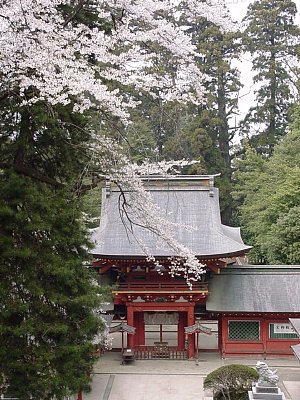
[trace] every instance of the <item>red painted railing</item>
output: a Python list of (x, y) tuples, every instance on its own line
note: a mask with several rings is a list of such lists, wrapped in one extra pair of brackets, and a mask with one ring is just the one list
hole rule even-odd
[(203, 283), (193, 283), (191, 290), (186, 283), (176, 282), (150, 282), (144, 281), (142, 282), (133, 282), (119, 283), (118, 290), (143, 290), (147, 291), (152, 290), (178, 290), (183, 291), (181, 290), (190, 291), (200, 290), (207, 291), (207, 284)]

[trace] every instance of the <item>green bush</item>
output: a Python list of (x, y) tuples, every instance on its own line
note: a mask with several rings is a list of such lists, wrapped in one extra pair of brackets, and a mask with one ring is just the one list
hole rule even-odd
[(213, 389), (214, 400), (248, 400), (248, 390), (251, 390), (252, 382), (257, 381), (259, 376), (256, 370), (250, 367), (244, 365), (236, 364), (231, 364), (219, 368), (208, 374), (204, 381), (204, 389), (209, 389), (207, 388)]

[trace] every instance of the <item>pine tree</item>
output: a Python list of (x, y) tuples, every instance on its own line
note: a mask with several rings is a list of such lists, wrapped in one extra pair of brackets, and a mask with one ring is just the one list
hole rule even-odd
[(215, 125), (210, 134), (216, 149), (219, 153), (219, 162), (214, 165), (210, 162), (209, 165), (210, 169), (218, 167), (221, 174), (220, 183), (221, 197), (222, 219), (224, 223), (232, 223), (232, 200), (231, 196), (232, 184), (232, 168), (231, 164), (232, 154), (232, 140), (236, 132), (235, 126), (230, 126), (233, 122), (238, 109), (238, 98), (241, 85), (237, 68), (232, 65), (234, 60), (240, 55), (239, 44), (240, 32), (222, 32), (217, 26), (206, 22), (203, 27), (201, 32), (197, 38), (199, 42), (198, 47), (200, 52), (204, 55), (203, 64), (203, 71), (209, 75), (210, 79), (207, 88), (209, 94), (208, 101), (208, 106), (211, 116), (210, 120), (215, 121)]
[(1, 173), (0, 196), (1, 241), (0, 248), (1, 271), (0, 276), (0, 295), (2, 304), (0, 318), (0, 342), (1, 374), (4, 378), (10, 394), (21, 399), (29, 398), (44, 399), (62, 399), (69, 394), (88, 388), (93, 361), (93, 338), (101, 329), (101, 322), (94, 312), (99, 306), (99, 297), (90, 271), (82, 265), (87, 259), (88, 244), (83, 226), (80, 221), (80, 210), (66, 189), (52, 189), (46, 184), (29, 177), (25, 177), (10, 170)]
[[(198, 18), (197, 24), (192, 24), (182, 17), (178, 23), (186, 27), (199, 54), (197, 64), (200, 70), (210, 78), (205, 84), (206, 92), (205, 105), (197, 106), (163, 102), (158, 92), (156, 99), (143, 98), (139, 107), (140, 115), (136, 113), (133, 119), (133, 126), (139, 138), (141, 135), (138, 128), (142, 123), (146, 124), (147, 128), (154, 138), (152, 156), (161, 159), (198, 159), (199, 164), (186, 169), (185, 173), (215, 174), (220, 172), (219, 185), (221, 192), (221, 202), (222, 218), (225, 223), (229, 223), (232, 218), (231, 177), (231, 154), (232, 140), (236, 132), (235, 127), (231, 127), (229, 122), (237, 112), (239, 90), (241, 86), (238, 69), (232, 66), (233, 60), (239, 56), (239, 33), (223, 32), (215, 25), (202, 18)], [(161, 58), (165, 60), (165, 69), (171, 69), (175, 67), (170, 63), (167, 52), (161, 52)], [(141, 151), (141, 155), (146, 152)]]
[(206, 104), (201, 106), (189, 108), (189, 126), (184, 127), (193, 158), (202, 160), (200, 173), (213, 173), (220, 172), (219, 185), (221, 192), (221, 201), (222, 219), (224, 223), (231, 223), (232, 217), (231, 181), (232, 177), (231, 156), (232, 140), (236, 132), (235, 127), (231, 127), (230, 123), (237, 111), (239, 90), (241, 86), (239, 78), (239, 72), (232, 64), (239, 54), (239, 32), (224, 32), (215, 25), (200, 17), (197, 23), (190, 26), (189, 31), (200, 55), (198, 59), (198, 65), (201, 71), (210, 77), (206, 84)]
[[(8, 90), (4, 84), (1, 89), (0, 106), (0, 293), (2, 307), (0, 313), (0, 375), (2, 379), (1, 391), (22, 399), (63, 399), (68, 395), (88, 388), (94, 357), (94, 337), (103, 331), (103, 324), (95, 312), (100, 306), (101, 297), (93, 275), (84, 265), (89, 259), (88, 250), (90, 246), (82, 220), (80, 195), (83, 190), (83, 171), (89, 159), (86, 151), (91, 136), (86, 129), (90, 117), (73, 111), (75, 98), (66, 105), (48, 102), (44, 99), (30, 102), (38, 92), (34, 87), (24, 90), (21, 98), (19, 88)], [(66, 18), (71, 15), (74, 25), (86, 18), (85, 23), (93, 23), (92, 13), (80, 10), (80, 1), (74, 9), (65, 9)]]
[(299, 43), (299, 30), (295, 24), (294, 19), (297, 11), (295, 3), (290, 0), (260, 0), (250, 4), (244, 21), (246, 26), (243, 37), (244, 50), (250, 52), (253, 58), (254, 82), (259, 85), (256, 95), (257, 106), (251, 107), (245, 119), (245, 130), (249, 131), (251, 126), (254, 131), (251, 141), (261, 154), (270, 155), (279, 139), (287, 133), (289, 107), (293, 100), (290, 82), (292, 78), (287, 63), (296, 56), (297, 42)]

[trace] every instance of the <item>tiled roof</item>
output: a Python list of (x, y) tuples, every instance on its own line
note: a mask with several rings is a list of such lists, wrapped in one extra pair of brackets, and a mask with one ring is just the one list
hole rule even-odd
[(299, 337), (300, 337), (300, 318), (289, 318), (289, 320), (294, 328)]
[[(198, 256), (202, 258), (241, 255), (251, 248), (245, 245), (241, 238), (239, 228), (234, 228), (222, 225), (220, 217), (218, 189), (208, 184), (212, 181), (212, 177), (188, 177), (181, 176), (173, 179), (157, 178), (150, 178), (145, 181), (145, 186), (150, 193), (154, 202), (159, 206), (161, 216), (173, 222), (192, 227), (192, 229), (187, 229), (179, 225), (174, 232), (175, 239), (183, 245), (189, 248)], [(92, 238), (95, 242), (94, 255), (100, 257), (141, 257), (146, 256), (138, 242), (143, 243), (151, 255), (158, 257), (174, 256), (173, 250), (148, 230), (137, 225), (133, 225), (133, 232), (126, 228), (126, 222), (122, 221), (119, 208), (120, 193), (118, 188), (112, 186), (110, 190), (104, 188), (103, 195), (100, 227), (94, 231)]]
[(300, 266), (245, 266), (241, 267), (233, 266), (222, 270), (220, 274), (213, 276), (209, 285), (209, 293), (206, 306), (208, 311), (223, 312), (271, 312), (300, 313)]
[(300, 344), (296, 345), (291, 346), (293, 352), (297, 359), (300, 361)]

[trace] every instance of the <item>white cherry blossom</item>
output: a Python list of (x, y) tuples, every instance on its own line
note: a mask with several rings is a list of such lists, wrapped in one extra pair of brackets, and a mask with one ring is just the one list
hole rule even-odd
[[(197, 54), (190, 37), (183, 29), (176, 25), (176, 15), (185, 13), (187, 22), (194, 23), (201, 15), (227, 30), (230, 24), (224, 1), (218, 0), (68, 0), (3, 0), (0, 6), (0, 97), (14, 96), (23, 104), (35, 103), (41, 100), (51, 104), (73, 105), (75, 111), (84, 111), (91, 108), (108, 113), (126, 122), (129, 117), (129, 109), (136, 106), (135, 90), (139, 93), (144, 91), (156, 96), (159, 92), (163, 101), (172, 100), (202, 102), (205, 77), (198, 69), (195, 62)], [(92, 166), (105, 178), (112, 180), (123, 190), (131, 193), (123, 205), (125, 211), (141, 221), (143, 225), (160, 237), (174, 250), (178, 258), (171, 261), (171, 274), (184, 273), (189, 283), (203, 272), (203, 266), (190, 251), (175, 240), (173, 235), (174, 225), (160, 217), (158, 208), (153, 203), (149, 194), (143, 187), (139, 174), (167, 173), (171, 163), (161, 163), (155, 166), (150, 164), (132, 165), (113, 141), (94, 133), (90, 150)], [(164, 61), (157, 53), (158, 47), (166, 52), (174, 67), (172, 73), (164, 67)], [(80, 23), (77, 15), (88, 10), (97, 22)], [(152, 257), (145, 248), (146, 256)], [(185, 160), (177, 163), (184, 166)]]
[[(75, 109), (81, 111), (96, 106), (125, 120), (128, 116), (128, 107), (134, 107), (135, 103), (133, 96), (126, 95), (115, 86), (131, 85), (133, 89), (150, 91), (155, 88), (159, 88), (165, 99), (200, 102), (202, 98), (204, 75), (195, 67), (194, 58), (196, 54), (189, 36), (179, 27), (175, 25), (174, 12), (186, 13), (191, 22), (201, 15), (223, 26), (228, 26), (228, 15), (223, 3), (219, 0), (178, 0), (175, 4), (169, 0), (101, 0), (97, 1), (45, 0), (41, 2), (34, 0), (5, 0), (0, 7), (0, 77), (2, 93), (16, 91), (24, 103), (45, 100), (52, 104), (66, 104), (75, 99)], [(154, 68), (154, 59), (157, 64), (155, 49), (158, 45), (166, 49), (172, 57), (176, 70), (173, 76), (165, 71), (163, 74)], [(75, 21), (76, 7), (81, 5), (94, 14), (100, 23), (89, 26)], [(148, 72), (151, 65), (153, 72)]]

